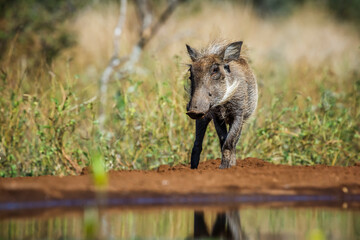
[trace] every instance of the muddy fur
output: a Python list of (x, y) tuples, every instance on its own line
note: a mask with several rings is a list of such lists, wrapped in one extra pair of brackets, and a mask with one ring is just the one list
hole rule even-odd
[[(241, 52), (242, 42), (217, 41), (212, 43), (208, 46), (198, 51), (187, 45), (187, 49), (192, 62), (190, 65), (190, 97), (187, 109), (187, 113), (191, 118), (196, 119), (196, 137), (191, 159), (191, 168), (197, 168), (202, 148), (202, 142), (208, 123), (213, 120), (219, 137), (222, 153), (222, 161), (221, 168), (227, 168), (236, 163), (235, 147), (240, 137), (243, 124), (254, 112), (257, 105), (258, 93), (256, 79), (254, 74), (250, 67), (246, 58)], [(227, 125), (229, 125), (229, 130), (227, 130)]]

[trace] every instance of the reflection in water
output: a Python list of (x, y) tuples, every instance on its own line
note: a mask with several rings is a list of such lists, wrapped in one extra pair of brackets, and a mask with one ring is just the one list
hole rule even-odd
[(242, 207), (241, 211), (235, 210), (218, 212), (214, 209), (208, 208), (201, 212), (188, 208), (168, 208), (120, 209), (114, 208), (77, 210), (64, 212), (63, 209), (54, 209), (36, 213), (32, 211), (31, 216), (18, 216), (0, 215), (0, 240), (5, 239), (107, 239), (205, 239), (247, 239), (252, 240), (317, 239), (346, 240), (360, 239), (360, 211), (356, 209), (312, 208), (292, 208)]
[(194, 238), (214, 237), (219, 238), (242, 240), (248, 239), (246, 235), (242, 229), (241, 224), (239, 212), (238, 210), (234, 210), (230, 211), (217, 213), (215, 222), (210, 233), (208, 230), (205, 221), (204, 216), (204, 212), (194, 211)]

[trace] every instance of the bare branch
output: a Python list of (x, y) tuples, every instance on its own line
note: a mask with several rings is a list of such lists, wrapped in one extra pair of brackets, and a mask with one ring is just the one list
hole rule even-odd
[(113, 57), (118, 57), (119, 49), (119, 43), (126, 17), (127, 4), (127, 0), (121, 0), (120, 15), (117, 26), (116, 27), (114, 31), (114, 50)]
[(137, 8), (136, 8), (140, 19), (142, 24), (141, 25), (140, 36), (142, 35), (144, 31), (150, 27), (153, 21), (153, 16), (152, 14), (150, 2), (147, 0), (135, 0)]
[(111, 76), (115, 69), (121, 62), (119, 58), (119, 41), (122, 33), (122, 29), (124, 25), (126, 17), (127, 0), (121, 0), (120, 9), (120, 16), (116, 27), (114, 31), (114, 50), (113, 55), (108, 65), (104, 71), (101, 77), (100, 82), (100, 89), (99, 94), (100, 98), (99, 113), (99, 125), (100, 131), (104, 131), (104, 124), (106, 117), (105, 110), (107, 97), (107, 93), (108, 83)]
[(141, 53), (143, 49), (153, 37), (157, 32), (161, 26), (165, 23), (174, 11), (178, 5), (180, 3), (184, 1), (185, 0), (171, 0), (168, 6), (167, 7), (161, 15), (158, 21), (147, 30), (143, 31), (137, 44), (134, 46), (128, 62), (125, 64), (124, 69), (127, 71), (132, 72), (134, 66), (138, 61), (141, 55)]
[(119, 42), (126, 15), (126, 0), (121, 0), (121, 12), (117, 26), (114, 31), (114, 53), (109, 63), (104, 71), (100, 80), (100, 91), (99, 98), (100, 96), (99, 117), (99, 127), (100, 131), (104, 132), (104, 123), (106, 118), (105, 109), (107, 96), (108, 82), (116, 67), (118, 67), (121, 63), (126, 61), (125, 65), (117, 72), (123, 76), (129, 73), (133, 72), (134, 65), (137, 63), (140, 58), (143, 49), (157, 32), (162, 25), (166, 22), (179, 3), (185, 0), (170, 0), (169, 4), (155, 24), (152, 24), (152, 16), (148, 0), (137, 0), (140, 16), (142, 23), (139, 40), (132, 50), (129, 58), (119, 58)]
[(168, 6), (161, 15), (158, 21), (152, 26), (150, 30), (150, 34), (147, 36), (142, 36), (138, 44), (142, 48), (144, 48), (147, 44), (157, 32), (161, 26), (165, 23), (174, 11), (178, 5), (180, 3), (184, 1), (185, 0), (170, 0), (170, 2)]

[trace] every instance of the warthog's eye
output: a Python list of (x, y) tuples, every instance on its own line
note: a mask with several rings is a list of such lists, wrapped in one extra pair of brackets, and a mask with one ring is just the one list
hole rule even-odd
[(219, 80), (221, 76), (220, 69), (218, 64), (213, 64), (210, 69), (211, 78), (214, 80)]
[(219, 70), (219, 65), (218, 64), (214, 64), (213, 66), (212, 64), (210, 71), (211, 75), (218, 73), (220, 69)]
[(224, 69), (228, 72), (230, 73), (230, 68), (228, 64), (226, 64), (225, 66), (224, 64)]

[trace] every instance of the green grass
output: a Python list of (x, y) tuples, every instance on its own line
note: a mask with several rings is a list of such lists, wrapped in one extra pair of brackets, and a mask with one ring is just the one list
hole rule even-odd
[[(13, 68), (3, 69), (1, 74), (0, 95), (0, 148), (1, 154), (0, 177), (29, 176), (48, 174), (58, 175), (75, 174), (76, 170), (89, 165), (91, 161), (90, 152), (96, 147), (104, 157), (106, 169), (152, 169), (162, 164), (188, 163), (194, 137), (194, 122), (185, 115), (186, 98), (184, 88), (187, 76), (183, 72), (181, 61), (177, 57), (167, 66), (153, 66), (151, 60), (143, 62), (150, 72), (145, 76), (133, 76), (113, 82), (109, 96), (108, 118), (106, 124), (107, 133), (103, 135), (99, 132), (97, 122), (97, 101), (81, 105), (82, 100), (90, 98), (96, 91), (96, 85), (86, 88), (80, 76), (73, 73), (68, 65), (66, 71), (40, 69), (38, 73), (21, 72)], [(360, 78), (357, 72), (342, 81), (345, 86), (341, 91), (337, 90), (332, 78), (324, 74), (320, 84), (313, 86), (312, 96), (291, 90), (291, 83), (287, 83), (287, 74), (277, 81), (284, 81), (283, 88), (266, 88), (266, 83), (259, 79), (260, 89), (259, 106), (256, 115), (245, 125), (243, 134), (238, 145), (238, 157), (257, 157), (271, 162), (296, 165), (326, 164), (331, 165), (350, 165), (359, 160), (360, 138), (360, 103)], [(205, 136), (202, 159), (217, 158), (221, 156), (217, 136), (212, 124)]]

